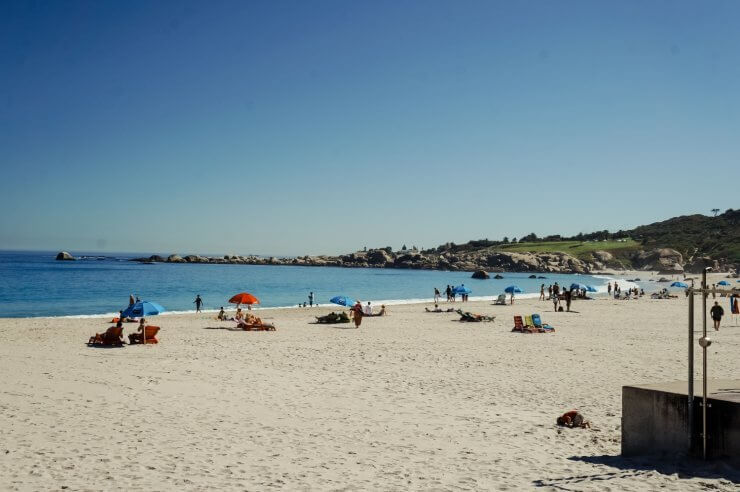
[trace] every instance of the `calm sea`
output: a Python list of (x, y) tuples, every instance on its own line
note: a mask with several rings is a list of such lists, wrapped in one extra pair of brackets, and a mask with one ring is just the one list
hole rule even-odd
[[(514, 284), (523, 289), (526, 295), (538, 295), (540, 284), (559, 283), (565, 286), (577, 281), (604, 290), (609, 278), (580, 275), (543, 274), (547, 279), (529, 279), (525, 273), (504, 273), (504, 279), (474, 280), (469, 272), (452, 272), (382, 269), (366, 269), (318, 267), (190, 264), (141, 264), (128, 261), (133, 255), (88, 253), (84, 259), (69, 262), (55, 261), (55, 252), (0, 252), (0, 317), (69, 316), (96, 315), (114, 313), (128, 305), (129, 294), (161, 304), (170, 312), (193, 311), (195, 294), (201, 294), (206, 309), (219, 309), (234, 294), (245, 291), (256, 295), (265, 307), (295, 306), (307, 300), (308, 293), (313, 290), (316, 301), (326, 305), (334, 295), (345, 295), (367, 301), (394, 303), (416, 300), (431, 300), (434, 286), (443, 291), (446, 286), (464, 284), (472, 290), (471, 299), (498, 295), (507, 286)], [(72, 252), (78, 257), (85, 253)]]

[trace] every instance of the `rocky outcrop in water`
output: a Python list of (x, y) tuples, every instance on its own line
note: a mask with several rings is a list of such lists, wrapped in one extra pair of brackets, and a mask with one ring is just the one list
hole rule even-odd
[(65, 251), (60, 251), (56, 256), (56, 260), (61, 261), (73, 261), (77, 259), (69, 253)]

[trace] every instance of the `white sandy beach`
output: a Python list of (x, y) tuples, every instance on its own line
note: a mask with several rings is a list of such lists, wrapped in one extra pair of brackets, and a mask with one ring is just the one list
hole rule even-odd
[[(489, 302), (467, 302), (466, 310), (498, 316), (494, 323), (459, 323), (454, 313), (426, 314), (423, 305), (393, 305), (389, 317), (365, 318), (361, 328), (309, 324), (313, 316), (330, 312), (330, 308), (263, 310), (258, 314), (279, 327), (276, 332), (233, 331), (234, 323), (214, 321), (212, 314), (162, 316), (149, 321), (162, 327), (159, 345), (104, 349), (85, 346), (89, 335), (106, 330), (106, 320), (64, 318), (0, 319), (0, 436), (0, 490), (206, 490), (422, 490), (673, 490), (737, 490), (738, 473), (719, 464), (691, 465), (619, 458), (622, 385), (686, 379), (686, 299), (617, 301), (605, 298), (573, 302), (573, 313), (553, 313), (550, 301), (522, 300), (511, 306), (494, 306)], [(712, 377), (740, 378), (740, 328), (728, 314), (709, 351)], [(534, 312), (558, 330), (552, 335), (511, 334), (513, 315)], [(572, 407), (581, 410), (594, 426), (591, 430), (557, 428), (555, 418)], [(701, 312), (697, 298), (697, 330)]]

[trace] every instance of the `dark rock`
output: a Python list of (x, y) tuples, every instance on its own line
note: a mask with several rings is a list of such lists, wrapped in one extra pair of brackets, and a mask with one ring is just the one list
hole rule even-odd
[(385, 265), (393, 262), (393, 257), (385, 250), (379, 249), (371, 250), (367, 255), (367, 262), (372, 265)]
[(61, 261), (73, 261), (77, 259), (74, 257), (69, 253), (65, 251), (60, 251), (56, 256), (56, 260)]
[(488, 279), (490, 278), (489, 274), (486, 271), (482, 270), (477, 270), (472, 274), (472, 278), (479, 279)]
[(503, 275), (497, 274), (493, 277), (496, 279), (502, 279), (505, 277), (501, 276)]
[(153, 255), (148, 258), (148, 261), (153, 262), (164, 262), (165, 260), (164, 258), (158, 255)]
[(533, 274), (528, 277), (530, 279), (536, 279), (537, 277), (537, 276)]

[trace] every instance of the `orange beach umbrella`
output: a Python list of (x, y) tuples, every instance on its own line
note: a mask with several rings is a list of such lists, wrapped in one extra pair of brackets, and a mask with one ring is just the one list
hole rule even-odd
[(247, 305), (255, 304), (259, 304), (260, 302), (258, 298), (251, 294), (243, 292), (233, 296), (233, 297), (229, 299), (229, 302), (239, 305), (240, 304), (249, 304)]

